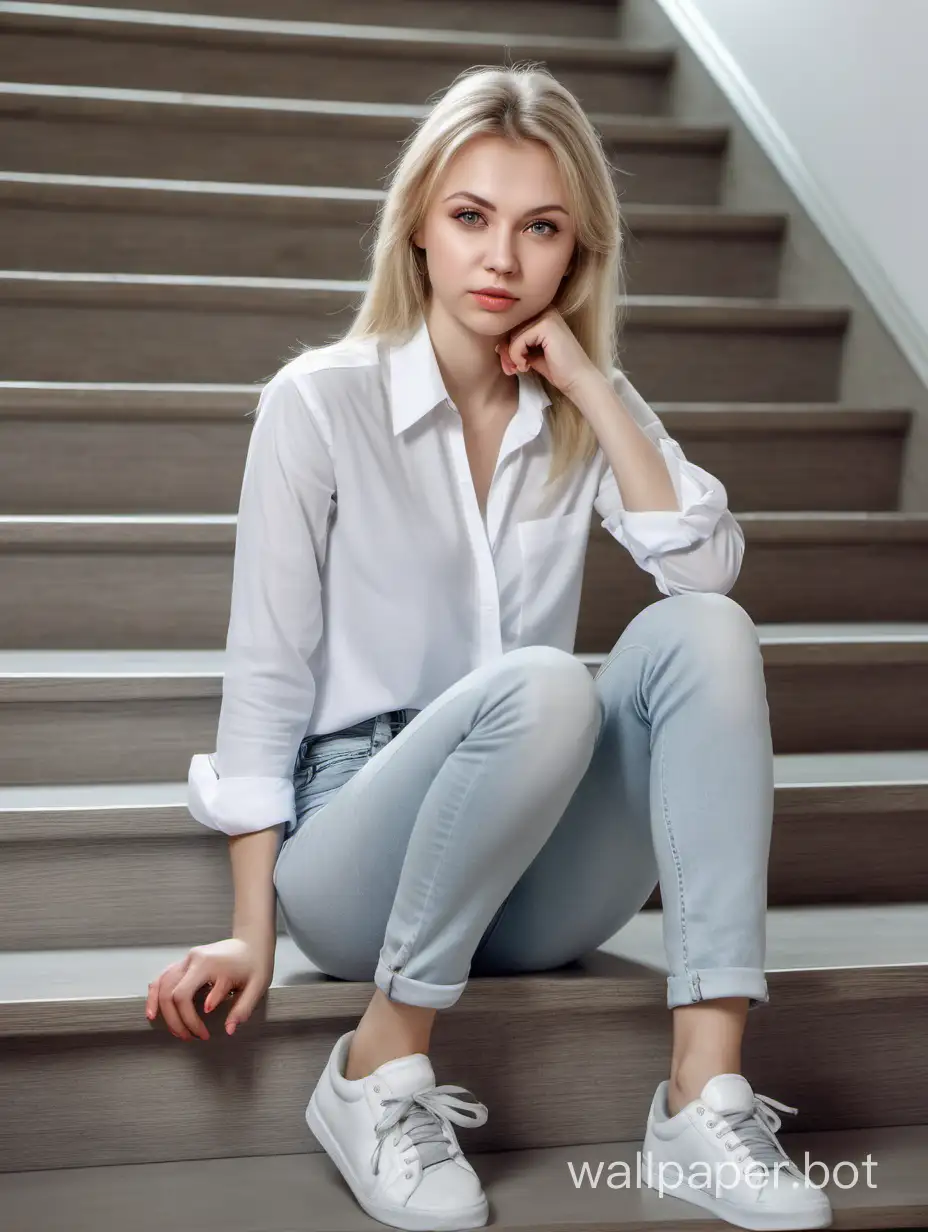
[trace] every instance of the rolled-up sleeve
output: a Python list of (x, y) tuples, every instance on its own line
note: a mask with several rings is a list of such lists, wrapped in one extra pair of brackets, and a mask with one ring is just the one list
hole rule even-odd
[(329, 514), (336, 488), (328, 422), (304, 375), (292, 375), (284, 368), (262, 389), (247, 452), (237, 518), (230, 614), (215, 754), (193, 754), (188, 773), (188, 810), (199, 823), (233, 836), (295, 821), (293, 766), (314, 705), (316, 687), (310, 661), (322, 638), (321, 571), (326, 549)]
[(716, 477), (687, 459), (680, 445), (670, 437), (658, 416), (619, 369), (613, 369), (613, 387), (640, 426), (660, 450), (672, 479), (678, 510), (626, 511), (611, 465), (600, 449), (602, 472), (594, 507), (603, 519), (601, 526), (629, 551), (639, 567), (653, 575), (660, 591), (666, 595), (695, 591), (728, 593), (739, 576), (745, 546), (744, 533), (728, 508), (726, 487)]

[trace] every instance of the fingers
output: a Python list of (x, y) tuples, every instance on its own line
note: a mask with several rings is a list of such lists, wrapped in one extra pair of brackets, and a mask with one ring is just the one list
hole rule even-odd
[(172, 997), (173, 987), (172, 970), (170, 967), (149, 985), (149, 991), (146, 1003), (146, 1015), (152, 1021), (160, 1011), (173, 1034), (183, 1039), (192, 1038), (183, 1025), (177, 1013)]
[(251, 980), (245, 987), (236, 1001), (227, 1018), (226, 1029), (229, 1034), (233, 1032), (238, 1023), (246, 1021), (263, 993), (264, 987), (260, 981)]
[(160, 1002), (161, 1012), (168, 1027), (175, 1036), (183, 1040), (191, 1040), (193, 1036), (184, 1023), (176, 1006), (172, 991), (163, 991)]
[(503, 344), (499, 344), (495, 349), (499, 355), (501, 361), (501, 365), (504, 371), (508, 375), (512, 375), (518, 370), (509, 357), (507, 349)]
[(229, 993), (232, 986), (231, 981), (227, 978), (220, 976), (212, 986), (204, 1002), (204, 1013), (211, 1013)]
[[(186, 974), (175, 987), (169, 1000), (174, 1019), (181, 1031), (188, 1031), (193, 1034), (186, 1034), (181, 1037), (190, 1039), (194, 1035), (204, 1040), (209, 1040), (209, 1034), (193, 1004), (193, 996), (205, 981), (203, 974), (199, 974), (193, 969)], [(173, 1030), (174, 1025), (163, 1006), (166, 1019)]]
[[(236, 985), (228, 975), (218, 975), (212, 981), (205, 972), (185, 961), (168, 968), (150, 983), (146, 1000), (146, 1015), (149, 1020), (156, 1019), (160, 1010), (171, 1033), (182, 1040), (211, 1039), (208, 1030), (194, 1008), (193, 999), (199, 988), (206, 984), (208, 988), (204, 1003), (204, 1014), (210, 1013), (224, 1001), (235, 997)], [(226, 1031), (231, 1035), (239, 1023), (248, 1019), (265, 986), (258, 980), (251, 982), (233, 1004), (232, 1010), (226, 1018)]]
[(158, 977), (149, 984), (149, 989), (146, 1001), (146, 1016), (151, 1020), (157, 1016), (159, 999), (159, 986), (161, 977)]

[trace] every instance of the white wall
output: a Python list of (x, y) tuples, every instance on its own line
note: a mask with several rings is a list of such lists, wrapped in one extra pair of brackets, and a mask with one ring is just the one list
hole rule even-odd
[[(928, 0), (658, 0), (673, 21), (689, 20), (715, 38), (732, 61), (732, 76), (742, 75), (742, 91), (751, 92), (803, 164), (805, 173), (858, 248), (859, 262), (842, 253), (854, 274), (875, 266), (882, 269), (889, 306), (875, 304), (924, 375), (928, 320)], [(922, 354), (912, 355), (913, 344)]]

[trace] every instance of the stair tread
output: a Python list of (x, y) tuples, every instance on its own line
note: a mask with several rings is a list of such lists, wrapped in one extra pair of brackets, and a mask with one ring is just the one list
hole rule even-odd
[[(30, 536), (29, 543), (36, 542), (41, 536), (62, 543), (62, 537), (81, 533), (80, 546), (90, 547), (95, 544), (89, 532), (109, 530), (110, 535), (131, 536), (140, 543), (145, 528), (154, 528), (155, 542), (163, 542), (166, 528), (179, 527), (178, 535), (188, 540), (195, 534), (201, 535), (208, 528), (234, 527), (237, 522), (237, 513), (159, 512), (80, 513), (40, 513), (0, 514), (0, 531), (5, 545), (22, 543), (24, 534)], [(928, 531), (928, 511), (910, 510), (748, 510), (733, 508), (733, 516), (750, 526), (753, 534), (762, 533), (765, 538), (786, 536), (801, 540), (852, 536), (856, 540), (862, 532), (874, 537), (898, 539), (902, 531), (909, 537), (924, 538)], [(207, 542), (221, 547), (228, 540), (214, 537)], [(601, 533), (596, 522), (593, 533)]]
[[(0, 679), (16, 676), (42, 674), (58, 676), (147, 676), (221, 676), (226, 652), (222, 647), (216, 649), (164, 650), (0, 650)], [(928, 622), (827, 622), (817, 623), (798, 622), (794, 623), (756, 623), (761, 643), (818, 641), (825, 642), (893, 641), (922, 643), (928, 636)], [(583, 661), (593, 664), (603, 660), (606, 652), (578, 654)]]
[[(797, 754), (774, 754), (774, 781), (776, 787), (858, 787), (888, 785), (928, 785), (928, 750)], [(0, 813), (15, 810), (34, 810), (186, 807), (186, 781), (157, 782), (8, 786), (0, 786)]]
[(501, 32), (408, 26), (292, 20), (210, 14), (90, 8), (67, 5), (6, 4), (0, 16), (8, 30), (36, 29), (48, 35), (70, 30), (85, 37), (101, 34), (108, 38), (183, 42), (197, 45), (275, 47), (309, 53), (314, 43), (326, 51), (351, 51), (372, 44), (381, 57), (402, 49), (426, 54), (431, 50), (494, 51), (516, 43), (520, 52), (547, 51), (560, 63), (605, 64), (667, 70), (674, 62), (673, 48), (632, 46), (620, 38), (548, 35), (529, 30)]
[[(0, 381), (0, 419), (30, 415), (38, 421), (47, 414), (54, 422), (67, 421), (93, 422), (117, 409), (123, 417), (130, 415), (141, 422), (241, 421), (242, 415), (253, 410), (263, 383), (247, 384), (129, 382)], [(843, 402), (651, 402), (653, 408), (672, 432), (695, 434), (789, 432), (799, 435), (828, 433), (842, 436), (892, 432), (903, 435), (911, 428), (912, 408), (896, 405), (868, 406)]]
[[(121, 304), (172, 301), (180, 295), (196, 302), (227, 302), (230, 296), (256, 305), (266, 302), (285, 307), (290, 292), (295, 306), (305, 312), (312, 296), (322, 304), (365, 292), (368, 280), (238, 275), (0, 269), (0, 288), (7, 298), (26, 301), (117, 303)], [(749, 328), (804, 327), (830, 330), (846, 328), (850, 310), (838, 303), (804, 303), (764, 296), (650, 295), (622, 295), (621, 302), (629, 313), (629, 323), (680, 323), (694, 319), (707, 328), (714, 326)]]
[[(261, 119), (269, 113), (326, 122), (341, 120), (352, 122), (366, 121), (407, 132), (409, 123), (427, 117), (431, 104), (386, 103), (263, 95), (231, 94), (24, 82), (0, 81), (0, 112), (16, 110), (26, 97), (35, 101), (35, 114), (68, 112), (77, 107), (83, 114), (134, 111), (151, 107), (167, 109), (175, 120), (196, 116), (206, 119), (219, 112), (237, 112), (242, 123)], [(620, 139), (721, 149), (727, 141), (729, 126), (721, 123), (697, 123), (670, 117), (587, 112), (590, 120), (606, 139)]]
[[(876, 906), (834, 905), (811, 907), (772, 907), (768, 909), (766, 971), (928, 965), (928, 904), (888, 904)], [(146, 946), (0, 952), (0, 1004), (97, 999), (142, 999), (153, 974), (187, 954), (189, 945)], [(662, 910), (641, 911), (595, 953), (623, 960), (622, 974), (641, 975), (652, 973), (667, 977), (662, 934)], [(287, 935), (279, 935), (272, 989), (327, 980)]]
[[(153, 381), (115, 382), (0, 379), (0, 405), (6, 405), (25, 393), (31, 401), (39, 401), (44, 396), (73, 394), (76, 402), (78, 394), (117, 392), (145, 398), (155, 394), (170, 398), (224, 393), (249, 397), (264, 386), (260, 383), (158, 382)], [(904, 408), (860, 405), (835, 401), (821, 402), (752, 402), (748, 400), (703, 402), (671, 401), (663, 400), (650, 403), (656, 409), (676, 411), (721, 412), (729, 413), (734, 410), (757, 412), (783, 412), (796, 416), (809, 413), (828, 413), (852, 411), (867, 414), (884, 411), (895, 412)]]
[[(303, 1153), (57, 1169), (0, 1174), (0, 1202), (13, 1228), (40, 1227), (46, 1232), (97, 1232), (102, 1227), (131, 1226), (135, 1232), (158, 1232), (177, 1225), (177, 1210), (184, 1211), (184, 1225), (208, 1232), (287, 1232), (307, 1226), (307, 1212), (312, 1211), (312, 1226), (332, 1232), (360, 1232), (375, 1225), (357, 1205), (326, 1153), (316, 1150)], [(490, 1201), (494, 1229), (531, 1229), (535, 1232), (571, 1232), (581, 1226), (589, 1232), (637, 1232), (658, 1228), (675, 1229), (709, 1217), (698, 1208), (647, 1188), (638, 1179), (639, 1140), (471, 1154)], [(840, 1227), (917, 1227), (928, 1219), (928, 1126), (891, 1127), (798, 1133), (780, 1132), (780, 1142), (797, 1162), (819, 1161), (828, 1167), (829, 1182), (825, 1187)], [(573, 1179), (587, 1163), (595, 1177), (603, 1163), (597, 1186), (575, 1185)], [(613, 1170), (615, 1188), (606, 1184), (613, 1164), (622, 1160), (628, 1167), (628, 1181), (619, 1188), (620, 1169)], [(858, 1168), (857, 1183), (849, 1183), (854, 1174), (846, 1163), (836, 1186), (829, 1178), (839, 1161), (848, 1161)], [(864, 1163), (869, 1155), (874, 1165), (868, 1187)], [(822, 1184), (822, 1167), (812, 1170), (813, 1183)], [(729, 1227), (714, 1219), (710, 1226)]]

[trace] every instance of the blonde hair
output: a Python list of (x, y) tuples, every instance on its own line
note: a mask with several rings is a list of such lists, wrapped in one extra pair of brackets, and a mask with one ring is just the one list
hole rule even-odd
[[(343, 339), (379, 336), (401, 343), (413, 333), (426, 307), (428, 279), (424, 253), (411, 240), (424, 219), (434, 191), (451, 158), (471, 139), (482, 134), (544, 143), (553, 155), (566, 190), (578, 240), (571, 267), (552, 302), (594, 364), (610, 381), (617, 358), (617, 338), (625, 307), (622, 232), (619, 202), (611, 167), (598, 134), (575, 96), (544, 67), (530, 63), (503, 67), (475, 66), (460, 72), (403, 145), (375, 221), (376, 236), (369, 257), (369, 283), (355, 318)], [(594, 431), (576, 406), (559, 390), (538, 375), (552, 404), (549, 413), (554, 453), (547, 483), (553, 483), (575, 462), (592, 458), (599, 444)]]

